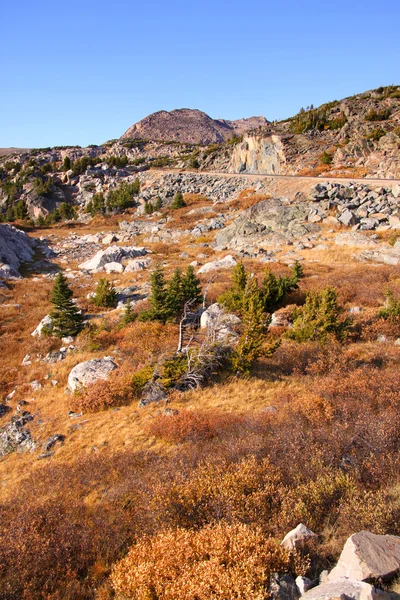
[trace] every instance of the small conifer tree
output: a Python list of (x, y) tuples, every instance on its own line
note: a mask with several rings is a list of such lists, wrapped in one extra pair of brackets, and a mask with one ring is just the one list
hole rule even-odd
[(173, 209), (177, 209), (182, 208), (186, 206), (186, 202), (184, 200), (183, 196), (181, 192), (178, 192), (175, 196), (172, 202), (171, 207)]
[(66, 277), (60, 272), (56, 277), (54, 286), (51, 293), (50, 300), (54, 307), (50, 314), (52, 322), (52, 334), (60, 338), (68, 336), (76, 336), (83, 328), (83, 318), (80, 312), (72, 301), (73, 292), (68, 285)]
[(183, 302), (182, 277), (180, 269), (176, 268), (174, 272), (172, 277), (168, 283), (167, 290), (167, 304), (168, 308), (172, 314), (176, 314), (182, 308)]
[(63, 171), (69, 171), (72, 167), (72, 163), (70, 157), (66, 156), (65, 157), (63, 163)]
[(298, 341), (315, 340), (319, 339), (323, 340), (330, 336), (334, 336), (338, 339), (342, 339), (346, 334), (349, 324), (348, 320), (340, 321), (341, 308), (338, 306), (336, 289), (329, 286), (320, 291), (312, 291), (308, 292), (304, 306), (298, 309), (294, 314), (293, 327), (287, 334), (289, 337)]
[(126, 301), (125, 311), (123, 316), (121, 320), (121, 324), (123, 327), (135, 321), (137, 317), (137, 313), (134, 313), (132, 310), (131, 300), (128, 298), (127, 303)]
[(221, 295), (218, 301), (225, 306), (228, 310), (241, 313), (242, 309), (243, 295), (246, 287), (247, 279), (247, 275), (243, 263), (240, 262), (232, 268), (232, 285), (225, 293)]
[(183, 276), (181, 285), (182, 291), (182, 300), (183, 304), (190, 301), (194, 304), (199, 304), (202, 300), (202, 291), (201, 284), (200, 280), (196, 277), (193, 266), (189, 265), (184, 276)]
[(165, 323), (171, 314), (167, 302), (167, 292), (165, 278), (163, 269), (161, 266), (157, 266), (151, 275), (151, 292), (149, 300), (151, 307), (149, 310), (145, 311), (140, 314), (139, 320), (144, 321), (149, 321), (156, 320)]
[(162, 207), (163, 205), (162, 200), (160, 196), (157, 196), (157, 198), (154, 205), (154, 209), (155, 211), (159, 211)]
[(389, 319), (394, 320), (400, 318), (400, 299), (397, 298), (392, 289), (388, 289), (385, 294), (385, 306), (379, 311), (379, 316), (385, 319)]
[(93, 301), (96, 306), (110, 308), (114, 308), (117, 304), (117, 293), (112, 283), (111, 283), (105, 278), (101, 278), (98, 283)]
[(257, 281), (255, 277), (250, 277), (247, 282), (243, 299), (243, 332), (233, 353), (231, 360), (231, 365), (234, 372), (240, 374), (246, 375), (250, 374), (255, 361), (262, 355), (271, 356), (279, 345), (279, 341), (270, 343), (268, 347), (265, 347), (265, 335), (270, 319), (265, 313), (264, 308), (264, 303), (261, 290), (259, 289)]

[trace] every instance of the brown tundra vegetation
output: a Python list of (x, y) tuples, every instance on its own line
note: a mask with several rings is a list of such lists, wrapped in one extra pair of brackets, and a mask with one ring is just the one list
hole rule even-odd
[[(228, 355), (214, 369), (201, 388), (187, 389), (171, 384), (182, 376), (181, 363), (171, 360), (177, 348), (179, 319), (134, 320), (121, 326), (121, 313), (114, 309), (94, 310), (87, 297), (97, 277), (69, 282), (79, 305), (91, 314), (90, 324), (75, 338), (74, 349), (62, 361), (49, 365), (38, 360), (21, 368), (24, 355), (43, 356), (60, 347), (53, 337), (32, 338), (31, 333), (50, 307), (51, 280), (27, 278), (10, 282), (8, 289), (1, 289), (0, 383), (3, 399), (16, 388), (16, 395), (6, 403), (15, 411), (19, 402), (35, 416), (28, 426), (38, 447), (33, 453), (9, 453), (0, 460), (0, 600), (148, 600), (267, 599), (269, 575), (278, 572), (317, 578), (323, 569), (333, 567), (348, 536), (359, 530), (400, 535), (400, 343), (400, 317), (395, 314), (385, 319), (381, 313), (387, 286), (400, 298), (400, 277), (396, 266), (363, 264), (351, 259), (351, 249), (329, 245), (325, 250), (303, 250), (303, 274), (296, 288), (289, 291), (283, 304), (294, 314), (303, 306), (303, 319), (310, 294), (334, 288), (339, 309), (334, 329), (304, 339), (304, 329), (288, 337), (289, 325), (259, 326), (269, 347), (276, 342), (273, 353), (257, 352), (247, 375), (230, 371)], [(70, 370), (79, 362), (111, 355), (119, 367), (107, 380), (97, 382), (76, 395), (64, 392)], [(169, 281), (177, 265), (184, 270), (198, 252), (184, 239), (176, 246), (148, 243)], [(306, 553), (286, 550), (279, 544), (288, 531), (303, 522), (319, 536)], [(200, 282), (207, 291), (207, 306), (231, 287), (232, 269), (226, 269), (213, 279), (203, 274)], [(167, 390), (166, 400), (143, 407), (138, 406), (143, 390), (155, 371)], [(110, 275), (116, 285), (149, 284), (147, 272)], [(65, 436), (65, 442), (39, 461), (42, 443), (55, 432)], [(250, 256), (244, 259), (244, 268), (261, 282), (266, 266)], [(271, 263), (271, 272), (277, 277), (291, 277), (291, 271), (284, 263)], [(257, 297), (239, 313), (244, 320), (257, 317)], [(175, 222), (188, 224), (188, 207), (174, 213)], [(91, 231), (103, 230), (106, 222), (97, 216)], [(237, 205), (252, 206), (251, 195), (238, 198)], [(148, 299), (133, 307), (139, 313), (150, 308)], [(223, 256), (207, 247), (207, 261)], [(193, 344), (201, 344), (204, 333), (195, 331)], [(52, 230), (62, 237), (68, 233), (62, 225)], [(0, 427), (9, 422), (10, 413), (0, 417)], [(75, 226), (82, 233), (91, 233), (90, 226)], [(34, 391), (29, 384), (35, 380), (43, 387)], [(326, 327), (325, 316), (317, 327)], [(349, 312), (356, 305), (363, 310)]]

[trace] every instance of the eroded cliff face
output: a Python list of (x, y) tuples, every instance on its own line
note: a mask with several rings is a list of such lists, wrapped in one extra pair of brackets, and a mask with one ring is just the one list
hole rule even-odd
[(284, 146), (284, 142), (281, 136), (276, 135), (272, 135), (267, 137), (253, 136), (244, 137), (243, 141), (234, 147), (228, 170), (235, 173), (255, 173), (276, 174), (287, 173), (287, 167)]

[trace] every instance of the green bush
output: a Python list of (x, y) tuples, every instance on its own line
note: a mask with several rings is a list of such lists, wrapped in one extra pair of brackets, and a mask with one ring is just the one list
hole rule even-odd
[(394, 294), (393, 290), (388, 289), (385, 294), (385, 306), (379, 311), (379, 316), (385, 319), (398, 319), (400, 316), (400, 301)]
[(366, 113), (365, 118), (365, 120), (371, 122), (379, 121), (383, 121), (389, 119), (391, 113), (390, 109), (385, 109), (379, 110), (371, 109)]
[(139, 194), (140, 188), (140, 182), (137, 177), (133, 183), (123, 182), (117, 189), (109, 192), (106, 201), (107, 209), (111, 210), (118, 209), (125, 209), (134, 206), (136, 202), (135, 197)]
[(117, 293), (113, 285), (105, 278), (101, 278), (98, 283), (93, 301), (96, 306), (100, 307), (111, 308), (115, 308), (117, 304)]
[(34, 180), (33, 184), (35, 193), (39, 196), (47, 197), (51, 195), (53, 187), (53, 183), (51, 178), (47, 177), (46, 179), (36, 178)]
[[(259, 287), (259, 292), (262, 300), (264, 313), (265, 312), (270, 314), (282, 306), (288, 294), (298, 288), (298, 282), (303, 275), (303, 271), (300, 264), (297, 260), (293, 267), (291, 276), (276, 276), (268, 269)], [(246, 272), (243, 263), (238, 263), (232, 270), (232, 284), (230, 288), (218, 298), (218, 302), (225, 306), (228, 310), (242, 314), (245, 309), (245, 291), (249, 276)]]
[(374, 141), (379, 141), (382, 137), (386, 135), (386, 131), (381, 128), (374, 128), (370, 133), (366, 135), (366, 139)]
[(66, 277), (60, 272), (56, 277), (54, 285), (51, 293), (50, 300), (53, 305), (53, 309), (50, 313), (52, 334), (60, 338), (68, 336), (76, 336), (83, 328), (83, 318), (80, 312), (72, 301), (73, 292), (69, 287)]
[(98, 156), (93, 158), (85, 156), (79, 159), (78, 159), (73, 163), (72, 168), (73, 171), (75, 175), (79, 175), (85, 173), (88, 167), (92, 167), (101, 162), (101, 160)]
[(296, 309), (293, 315), (293, 328), (287, 332), (287, 336), (297, 341), (301, 342), (311, 340), (323, 340), (330, 336), (333, 336), (340, 340), (344, 338), (347, 332), (349, 324), (347, 321), (341, 321), (340, 316), (342, 311), (337, 302), (337, 294), (336, 289), (328, 286), (323, 291), (314, 291), (308, 292), (304, 306)]
[(86, 205), (85, 212), (89, 214), (93, 217), (97, 214), (104, 214), (106, 211), (106, 206), (104, 197), (103, 193), (95, 193), (92, 198)]
[(328, 165), (332, 164), (333, 160), (333, 156), (326, 151), (324, 151), (320, 158), (320, 162), (323, 164)]
[(132, 375), (131, 381), (131, 385), (132, 393), (137, 397), (139, 397), (145, 386), (152, 379), (154, 375), (154, 366), (148, 365), (138, 370)]
[(185, 200), (184, 202), (183, 194), (180, 192), (178, 192), (174, 197), (173, 202), (172, 200), (171, 208), (175, 210), (176, 209), (182, 208), (187, 206)]
[(74, 208), (69, 204), (65, 202), (64, 202), (59, 206), (58, 211), (61, 219), (64, 220), (76, 219), (76, 212)]
[(128, 159), (126, 155), (121, 156), (123, 157), (115, 156), (110, 156), (105, 159), (109, 167), (123, 168), (124, 167), (128, 164)]

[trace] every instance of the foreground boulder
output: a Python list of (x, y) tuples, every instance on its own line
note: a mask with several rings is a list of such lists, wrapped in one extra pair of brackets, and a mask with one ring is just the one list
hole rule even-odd
[(80, 363), (73, 368), (68, 377), (67, 391), (71, 392), (78, 391), (99, 380), (106, 380), (112, 371), (118, 368), (112, 357), (108, 356), (100, 359), (93, 359)]
[(345, 577), (355, 579), (362, 581), (371, 581), (380, 579), (388, 581), (394, 578), (400, 571), (400, 537), (389, 535), (379, 535), (366, 531), (362, 531), (350, 536), (346, 542), (336, 567), (332, 570), (328, 577), (328, 581), (332, 582), (340, 578)]
[(301, 597), (305, 600), (333, 600), (346, 599), (363, 600), (389, 600), (390, 596), (386, 593), (365, 582), (343, 577), (337, 580), (325, 583), (311, 589)]

